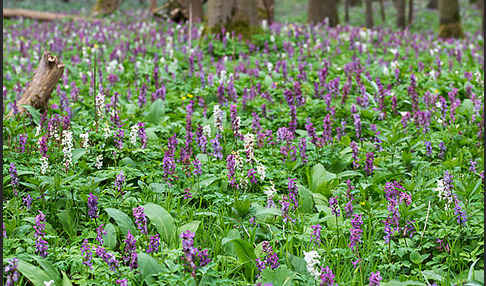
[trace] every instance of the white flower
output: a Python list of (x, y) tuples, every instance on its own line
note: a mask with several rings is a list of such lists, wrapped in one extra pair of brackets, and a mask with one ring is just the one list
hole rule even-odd
[(41, 164), (41, 173), (42, 175), (46, 174), (49, 166), (48, 163), (48, 158), (46, 157), (42, 157), (40, 158)]
[(249, 161), (253, 161), (255, 160), (254, 153), (254, 148), (255, 136), (252, 134), (246, 134), (243, 139), (244, 143), (244, 148), (247, 155), (247, 160)]
[(102, 118), (103, 116), (103, 110), (105, 99), (105, 98), (104, 94), (99, 92), (95, 98), (96, 112), (98, 118)]
[(318, 266), (320, 257), (317, 251), (313, 251), (307, 252), (304, 251), (304, 259), (306, 262), (308, 271), (316, 280), (320, 278), (320, 271)]
[(223, 132), (223, 112), (220, 108), (219, 105), (215, 105), (213, 109), (214, 123), (215, 128), (221, 132)]
[(49, 280), (51, 281), (44, 281), (44, 285), (46, 286), (50, 286), (54, 285), (55, 281), (53, 280)]
[(36, 129), (35, 137), (39, 136), (40, 135), (41, 127), (39, 124)]
[(387, 67), (385, 66), (383, 66), (383, 72), (385, 75), (389, 75), (389, 71)]
[(89, 148), (89, 132), (85, 132), (87, 133), (81, 133), (80, 136), (82, 140), (82, 147), (85, 148)]
[(101, 154), (97, 156), (96, 159), (95, 166), (97, 169), (101, 169), (103, 164), (103, 155)]
[(207, 138), (209, 138), (211, 134), (211, 129), (210, 125), (207, 125), (203, 126), (203, 135)]
[(130, 136), (130, 142), (132, 145), (136, 145), (138, 132), (139, 128), (137, 124), (135, 124), (131, 127)]
[(273, 181), (270, 181), (271, 185), (272, 186), (269, 186), (265, 187), (264, 192), (265, 196), (266, 194), (268, 198), (273, 198), (273, 196), (277, 193), (277, 189), (276, 191)]
[(104, 131), (103, 137), (106, 139), (110, 137), (111, 137), (112, 133), (112, 131), (106, 123), (103, 129), (103, 133)]
[(64, 157), (64, 163), (67, 169), (72, 163), (72, 151), (73, 147), (72, 136), (72, 132), (68, 130), (63, 130), (62, 134), (63, 138), (62, 137), (62, 142)]
[(437, 182), (437, 186), (434, 190), (438, 193), (439, 201), (443, 201), (444, 200), (446, 201), (445, 208), (446, 210), (449, 209), (449, 205), (451, 204), (453, 199), (450, 191), (446, 190), (443, 179), (439, 179)]
[(258, 175), (260, 176), (261, 180), (264, 180), (266, 176), (266, 169), (264, 165), (258, 165), (256, 169)]

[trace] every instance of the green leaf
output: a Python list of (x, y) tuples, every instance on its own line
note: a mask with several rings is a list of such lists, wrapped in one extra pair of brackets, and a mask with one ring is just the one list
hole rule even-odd
[(30, 105), (22, 104), (21, 106), (25, 108), (30, 114), (31, 115), (33, 120), (36, 125), (39, 125), (40, 121), (40, 114), (39, 110), (35, 109), (34, 107)]
[(312, 194), (307, 188), (299, 184), (298, 187), (299, 205), (298, 209), (303, 212), (306, 213), (312, 213), (314, 208), (314, 202)]
[(222, 239), (222, 245), (227, 245), (232, 246), (234, 253), (239, 259), (241, 263), (254, 262), (256, 258), (254, 248), (246, 241), (239, 238), (229, 238), (227, 237)]
[(200, 186), (204, 188), (209, 186), (215, 182), (215, 181), (219, 179), (218, 177), (213, 176), (211, 177), (210, 177), (201, 181), (200, 184)]
[(62, 286), (72, 286), (72, 282), (71, 281), (64, 271), (62, 271), (62, 275), (63, 277), (62, 282)]
[(51, 279), (56, 281), (60, 280), (60, 278), (59, 271), (47, 260), (46, 259), (36, 255), (31, 255), (32, 258), (36, 260), (36, 261)]
[(254, 216), (258, 219), (262, 219), (262, 220), (268, 217), (280, 216), (281, 215), (281, 211), (279, 209), (275, 208), (267, 208), (259, 207), (255, 209), (255, 211)]
[(55, 279), (54, 277), (50, 277), (47, 273), (38, 267), (19, 259), (17, 269), (23, 275), (35, 286), (45, 286), (44, 284), (45, 280), (47, 282)]
[(338, 176), (340, 179), (345, 178), (353, 177), (358, 176), (363, 176), (363, 174), (359, 172), (350, 170), (346, 170), (348, 171), (344, 171), (338, 174)]
[(112, 224), (110, 223), (106, 225), (104, 229), (106, 233), (106, 234), (103, 235), (103, 246), (105, 246), (107, 248), (114, 250), (116, 246), (117, 240), (117, 235), (115, 226)]
[(318, 163), (312, 167), (311, 174), (311, 191), (314, 193), (321, 193), (328, 197), (331, 193), (331, 181), (337, 178), (336, 174), (327, 171), (322, 164)]
[(167, 243), (170, 244), (175, 240), (176, 228), (173, 217), (162, 207), (156, 204), (149, 203), (143, 206), (145, 214), (155, 226), (162, 239)]
[(262, 284), (268, 283), (272, 283), (274, 285), (284, 286), (288, 285), (292, 285), (292, 283), (296, 275), (296, 273), (288, 269), (286, 265), (281, 265), (278, 269), (274, 270), (267, 268), (263, 270), (261, 281), (262, 279)]
[(402, 281), (393, 280), (386, 282), (384, 282), (380, 283), (381, 286), (425, 286), (426, 284), (422, 282), (410, 280), (406, 281)]
[(308, 275), (308, 272), (305, 260), (304, 259), (304, 258), (290, 254), (290, 259), (292, 266), (296, 272), (302, 275)]
[(125, 236), (128, 232), (129, 230), (132, 234), (136, 234), (136, 229), (130, 217), (121, 211), (117, 209), (111, 208), (106, 208), (105, 210), (110, 217), (113, 218), (120, 229), (121, 233)]
[(248, 214), (249, 212), (251, 203), (250, 200), (246, 199), (247, 200), (238, 200), (233, 203), (233, 208), (237, 211), (237, 215), (241, 217), (242, 218)]
[(426, 279), (430, 280), (439, 281), (439, 282), (442, 281), (443, 277), (439, 274), (432, 270), (423, 270), (422, 273)]
[(72, 238), (76, 235), (75, 230), (75, 225), (72, 217), (71, 210), (61, 210), (57, 215), (63, 227), (63, 228), (69, 236), (71, 238)]
[(146, 281), (148, 285), (153, 285), (155, 281), (155, 280), (152, 276), (152, 275), (157, 274), (163, 271), (163, 270), (162, 266), (158, 264), (156, 260), (151, 256), (145, 253), (141, 252), (142, 253), (138, 253), (138, 261), (139, 269), (141, 272), (142, 281)]
[(414, 250), (410, 253), (410, 259), (413, 263), (417, 264), (421, 264), (423, 260), (422, 254), (421, 256), (418, 251)]
[[(188, 230), (194, 233), (196, 233), (198, 229), (201, 222), (201, 221), (196, 220), (191, 222), (190, 222), (178, 228), (178, 232), (179, 236), (178, 236), (179, 238), (180, 234)], [(182, 244), (182, 239), (181, 242)]]
[(79, 148), (75, 148), (77, 149), (74, 149), (72, 153), (73, 157), (72, 158), (74, 162), (78, 161), (87, 151), (87, 149)]
[(145, 118), (146, 121), (154, 124), (158, 124), (160, 121), (165, 111), (165, 107), (164, 102), (160, 99), (155, 100), (150, 107), (148, 112)]

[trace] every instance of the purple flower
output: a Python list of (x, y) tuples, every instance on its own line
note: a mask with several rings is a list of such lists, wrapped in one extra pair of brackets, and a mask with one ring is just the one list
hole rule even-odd
[(27, 209), (30, 209), (32, 204), (33, 199), (32, 198), (30, 195), (31, 194), (26, 194), (24, 198), (22, 200), (25, 205), (26, 205)]
[(301, 159), (304, 164), (308, 162), (307, 156), (306, 155), (306, 151), (307, 141), (305, 137), (301, 137), (299, 141), (299, 146), (298, 146)]
[(369, 279), (369, 286), (379, 286), (381, 281), (382, 281), (382, 276), (381, 278), (380, 273), (379, 271), (375, 272), (377, 273), (371, 272)]
[(330, 114), (327, 114), (325, 118), (323, 120), (323, 128), (322, 139), (325, 144), (332, 143), (332, 138), (331, 125)]
[(100, 246), (102, 246), (104, 241), (103, 240), (103, 235), (106, 235), (107, 233), (104, 229), (104, 224), (101, 224), (97, 229), (96, 227), (97, 236), (96, 240), (99, 242)]
[(193, 164), (194, 168), (193, 173), (194, 175), (198, 176), (202, 174), (201, 163), (197, 158), (193, 160)]
[(102, 247), (100, 246), (98, 246), (95, 252), (97, 256), (98, 256), (104, 260), (108, 265), (112, 271), (116, 271), (119, 265), (119, 261), (116, 259), (115, 255), (108, 252)]
[(252, 184), (256, 184), (258, 181), (256, 175), (257, 172), (252, 168), (250, 169), (249, 169), (247, 173), (247, 177), (248, 177), (251, 183)]
[(469, 171), (473, 173), (476, 173), (477, 172), (476, 169), (477, 162), (473, 160), (470, 160), (470, 166)]
[(454, 202), (455, 206), (454, 208), (454, 212), (457, 218), (457, 223), (462, 225), (466, 225), (467, 220), (467, 216), (465, 212), (460, 205), (460, 200), (456, 197), (458, 196), (454, 195)]
[(149, 245), (147, 251), (147, 253), (154, 253), (159, 251), (160, 243), (160, 238), (159, 234), (157, 234), (153, 236), (150, 236), (149, 241)]
[(439, 145), (439, 149), (440, 151), (438, 155), (439, 158), (443, 159), (446, 151), (447, 149), (444, 143), (445, 142), (440, 142)]
[(185, 188), (184, 191), (183, 199), (186, 200), (191, 199), (192, 197), (192, 195), (189, 188)]
[(136, 240), (134, 236), (128, 231), (126, 238), (124, 241), (125, 245), (124, 250), (124, 254), (123, 259), (124, 263), (129, 265), (129, 266), (132, 270), (137, 268), (138, 266), (137, 260), (136, 245)]
[(357, 114), (353, 114), (354, 123), (355, 129), (355, 134), (357, 139), (360, 140), (361, 140), (361, 133), (362, 127), (361, 122), (360, 115), (356, 113)]
[(229, 154), (226, 159), (227, 163), (228, 177), (229, 183), (231, 187), (236, 188), (238, 187), (236, 181), (235, 169), (236, 167), (236, 155), (234, 154)]
[(219, 141), (221, 139), (221, 135), (218, 133), (217, 133), (214, 139), (210, 140), (211, 144), (212, 142), (213, 151), (212, 155), (218, 159), (221, 160), (223, 159), (222, 151), (223, 149)]
[(120, 286), (128, 286), (128, 282), (127, 279), (118, 279), (117, 281), (116, 279), (116, 284)]
[(425, 141), (426, 152), (427, 156), (431, 156), (432, 154), (432, 149), (431, 142), (429, 141)]
[(350, 247), (353, 252), (356, 248), (356, 246), (360, 241), (363, 230), (362, 231), (361, 226), (363, 223), (362, 216), (358, 214), (354, 214), (353, 218), (351, 219), (351, 223), (352, 227), (350, 230), (350, 240), (349, 247)]
[(117, 193), (122, 193), (122, 186), (125, 180), (125, 175), (124, 177), (123, 171), (119, 171), (121, 172), (116, 176), (116, 179), (114, 183), (115, 189), (119, 192)]
[(39, 141), (39, 150), (41, 154), (42, 157), (47, 157), (48, 148), (47, 141), (47, 136), (42, 136), (40, 140)]
[(13, 258), (8, 260), (8, 264), (5, 268), (4, 271), (6, 278), (6, 286), (11, 286), (15, 285), (19, 278), (19, 273), (17, 270), (18, 264), (18, 260), (17, 258)]
[(281, 205), (281, 210), (282, 214), (283, 222), (286, 223), (290, 221), (293, 222), (294, 220), (288, 215), (290, 204), (287, 196), (283, 196), (282, 200), (279, 201)]
[(98, 217), (97, 213), (97, 209), (98, 199), (96, 196), (91, 193), (89, 195), (87, 205), (88, 203), (88, 216), (91, 218), (96, 218)]
[(20, 144), (19, 148), (21, 153), (24, 153), (25, 151), (25, 147), (28, 137), (28, 135), (26, 134), (20, 134), (19, 137), (19, 146)]
[(15, 165), (12, 161), (12, 163), (10, 163), (9, 172), (10, 174), (12, 187), (15, 195), (17, 195), (17, 191), (16, 189), (19, 183), (18, 175), (17, 174), (17, 170)]
[(294, 178), (288, 178), (288, 183), (289, 197), (293, 204), (293, 209), (295, 210), (298, 206), (298, 189), (296, 183), (296, 179)]
[(44, 232), (45, 228), (45, 224), (42, 222), (45, 222), (45, 216), (40, 210), (39, 213), (36, 217), (35, 220), (35, 226), (33, 227), (35, 231), (34, 235), (36, 239), (35, 245), (36, 247), (36, 253), (37, 253), (42, 257), (46, 257), (48, 253), (47, 254), (48, 246), (48, 242), (44, 240), (45, 233)]
[(196, 271), (198, 267), (197, 265), (198, 263), (200, 268), (206, 265), (210, 262), (208, 251), (207, 249), (201, 250), (194, 247), (194, 239), (195, 233), (188, 230), (180, 234), (180, 238), (182, 239), (182, 246), (184, 254), (185, 266), (190, 272), (191, 270), (191, 274), (194, 278), (196, 275)]
[(117, 145), (117, 147), (120, 151), (123, 147), (124, 130), (119, 128), (115, 134), (115, 138), (114, 140)]
[(321, 244), (321, 234), (322, 226), (319, 224), (315, 225), (311, 225), (312, 231), (310, 240), (311, 244), (313, 241), (315, 245), (318, 246)]
[(340, 216), (340, 210), (338, 204), (338, 198), (337, 196), (335, 197), (330, 197), (329, 200), (329, 204), (333, 214), (336, 216)]
[(84, 239), (83, 242), (81, 249), (81, 253), (83, 256), (83, 264), (87, 265), (91, 270), (92, 268), (93, 263), (92, 260), (92, 252), (87, 239)]
[(318, 138), (316, 134), (315, 129), (313, 126), (312, 121), (311, 123), (310, 118), (307, 118), (305, 127), (307, 131), (308, 136), (311, 138), (311, 142), (315, 145), (317, 145), (318, 141)]
[(141, 206), (137, 207), (132, 209), (134, 218), (135, 218), (135, 222), (137, 226), (137, 227), (141, 232), (142, 234), (146, 234), (148, 233), (147, 228), (147, 219), (145, 214), (144, 213), (144, 208)]
[(372, 152), (368, 152), (366, 155), (366, 161), (364, 169), (367, 175), (370, 176), (373, 174), (373, 170), (374, 168), (373, 164), (374, 158), (374, 153)]
[(145, 149), (146, 147), (147, 142), (147, 138), (144, 126), (146, 125), (142, 122), (139, 122), (138, 125), (138, 135), (142, 144), (142, 149)]
[(327, 265), (324, 269), (324, 267), (321, 268), (321, 273), (320, 278), (321, 280), (320, 285), (323, 286), (332, 286), (337, 285), (334, 280), (335, 276), (332, 271)]

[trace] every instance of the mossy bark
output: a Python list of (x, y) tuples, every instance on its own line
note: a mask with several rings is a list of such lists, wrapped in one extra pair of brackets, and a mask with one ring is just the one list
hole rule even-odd
[(405, 29), (406, 23), (406, 3), (405, 1), (407, 0), (396, 0), (397, 16), (397, 27), (401, 29)]
[(333, 27), (339, 24), (339, 20), (337, 10), (337, 1), (333, 0), (309, 0), (308, 5), (308, 22), (312, 24), (317, 24), (322, 22), (326, 18), (328, 18), (330, 27)]
[(373, 28), (374, 24), (373, 15), (372, 0), (365, 0), (366, 14), (366, 27), (369, 28)]
[(444, 38), (460, 38), (464, 37), (461, 23), (459, 7), (459, 0), (439, 0), (439, 16), (440, 22), (439, 33), (439, 37)]
[(123, 0), (97, 0), (94, 7), (93, 8), (93, 14), (96, 15), (107, 15), (112, 13), (116, 11), (119, 7), (122, 1)]
[(258, 26), (257, 4), (256, 0), (209, 0), (207, 12), (208, 16), (208, 31), (211, 33), (218, 33), (222, 31), (223, 26), (227, 32), (235, 32), (236, 35), (240, 34), (245, 38), (249, 38), (252, 34), (257, 33), (261, 30)]
[(438, 0), (430, 0), (428, 4), (427, 3), (427, 8), (430, 9), (437, 9), (438, 7)]
[(260, 22), (264, 20), (266, 20), (269, 25), (273, 24), (274, 16), (274, 6), (275, 0), (259, 0), (257, 1), (257, 5), (258, 17)]

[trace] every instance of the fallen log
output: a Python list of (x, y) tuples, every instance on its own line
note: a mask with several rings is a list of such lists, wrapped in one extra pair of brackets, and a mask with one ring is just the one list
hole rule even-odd
[(100, 19), (87, 18), (79, 16), (74, 15), (57, 13), (37, 11), (33, 10), (23, 9), (17, 9), (3, 8), (3, 17), (6, 18), (19, 17), (28, 18), (41, 21), (50, 21), (66, 19), (81, 20), (85, 20), (89, 21), (96, 20)]
[[(17, 108), (20, 114), (26, 110), (22, 105), (30, 105), (37, 109), (43, 111), (47, 109), (50, 96), (57, 84), (63, 73), (65, 65), (56, 56), (52, 56), (49, 52), (45, 51), (41, 58), (38, 66), (35, 71), (34, 75), (26, 90), (17, 104)], [(9, 113), (9, 117), (13, 115), (13, 110)]]

